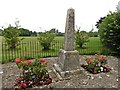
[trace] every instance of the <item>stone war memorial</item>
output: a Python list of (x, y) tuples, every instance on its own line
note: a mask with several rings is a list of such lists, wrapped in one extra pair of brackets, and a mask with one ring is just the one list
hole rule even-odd
[[(9, 49), (5, 42), (1, 44), (3, 48), (2, 51), (2, 55), (4, 59), (0, 65), (3, 69), (0, 69), (1, 83), (0, 87), (3, 90), (8, 88), (18, 90), (37, 89), (47, 89), (54, 90), (58, 88), (63, 89), (70, 89), (77, 88), (86, 89), (91, 88), (89, 89), (95, 88), (106, 89), (104, 90), (109, 89), (111, 88), (115, 90), (119, 90), (116, 88), (120, 88), (119, 75), (119, 65), (120, 57), (114, 56), (110, 56), (112, 55), (105, 52), (109, 49), (105, 50), (102, 44), (102, 42), (100, 42), (100, 37), (89, 37), (90, 39), (86, 44), (85, 48), (77, 47), (77, 50), (75, 50), (75, 46), (77, 46), (77, 45), (76, 41), (81, 42), (84, 38), (80, 38), (86, 34), (82, 35), (80, 30), (78, 29), (76, 33), (75, 30), (75, 11), (72, 7), (67, 10), (66, 20), (65, 25), (65, 29), (64, 40), (62, 36), (62, 41), (57, 41), (60, 39), (56, 40), (53, 37), (53, 42), (51, 42), (51, 46), (48, 50), (44, 50), (44, 46), (42, 46), (40, 41), (45, 41), (46, 42), (45, 46), (49, 45), (48, 43), (49, 39), (47, 38), (51, 37), (51, 33), (40, 33), (40, 38), (39, 37), (38, 40), (33, 39), (29, 40), (28, 39), (33, 38), (35, 37), (26, 38), (26, 40), (22, 41), (20, 46), (13, 50)], [(105, 33), (107, 29), (107, 33), (108, 31), (109, 25), (106, 27), (103, 26), (113, 22), (114, 22), (114, 19), (112, 22), (111, 18), (111, 14), (109, 19), (108, 17), (109, 22), (102, 20), (105, 22), (103, 23), (99, 23), (105, 28)], [(4, 30), (8, 32), (9, 33), (5, 35), (11, 34), (6, 30), (14, 30), (15, 32), (16, 27), (10, 29), (8, 28)], [(116, 22), (117, 25), (112, 27), (115, 30), (118, 25)], [(115, 18), (116, 21), (120, 21), (120, 18)], [(115, 17), (118, 17), (118, 13), (115, 13), (116, 16), (112, 15)], [(118, 36), (117, 38), (113, 38), (114, 40), (119, 39)], [(114, 34), (116, 35), (117, 30)], [(110, 28), (111, 26), (113, 24), (110, 24)], [(41, 38), (45, 38), (42, 40)]]
[(73, 8), (69, 8), (71, 9), (68, 9), (66, 19), (65, 35), (64, 38), (64, 49), (60, 49), (58, 58), (57, 63), (52, 66), (55, 68), (53, 68), (56, 72), (57, 73), (63, 78), (68, 77), (73, 74), (78, 73), (80, 73), (80, 68), (79, 57), (79, 53), (76, 49), (75, 51), (74, 43), (74, 39), (75, 23), (75, 10)]

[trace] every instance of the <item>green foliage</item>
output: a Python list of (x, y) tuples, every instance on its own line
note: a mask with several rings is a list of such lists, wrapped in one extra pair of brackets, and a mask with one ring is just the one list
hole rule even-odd
[(98, 27), (101, 40), (103, 42), (104, 46), (105, 46), (111, 50), (114, 54), (120, 54), (120, 11), (119, 13), (117, 12), (113, 12), (115, 13), (110, 12), (107, 16), (107, 17), (102, 20), (102, 22), (97, 24)]
[[(31, 60), (27, 60), (29, 61), (22, 59), (18, 58), (17, 57), (15, 61), (19, 69), (20, 69), (25, 72), (26, 71), (31, 72), (31, 75), (30, 75), (32, 78), (32, 75), (36, 75), (40, 72), (45, 73), (45, 74), (44, 73), (42, 77), (45, 77), (43, 76), (47, 73), (46, 69), (45, 68), (47, 65), (47, 61), (41, 58), (39, 59)], [(36, 78), (37, 80), (37, 77)]]
[(47, 33), (53, 33), (57, 34), (58, 33), (58, 29), (54, 28), (50, 29), (52, 30), (47, 31)]
[(99, 24), (103, 23), (101, 22), (107, 17), (101, 17), (99, 21), (95, 23), (97, 24), (95, 25), (98, 29)]
[(3, 34), (4, 37), (9, 49), (15, 49), (17, 45), (18, 47), (19, 43), (23, 38), (19, 39), (18, 37), (20, 33), (18, 28), (16, 27), (12, 27), (14, 26), (9, 25), (9, 27), (4, 29)]
[(93, 37), (98, 37), (98, 32), (96, 31), (94, 32), (93, 33)]
[(102, 67), (106, 66), (108, 61), (108, 57), (106, 57), (102, 55), (103, 56), (96, 54), (95, 53), (95, 57), (87, 57), (86, 60), (88, 67), (88, 69), (92, 69), (91, 70), (95, 68), (98, 70), (100, 70), (100, 67)]
[[(38, 86), (42, 84), (43, 85), (47, 85), (51, 83), (52, 81), (52, 80), (49, 76), (47, 69), (46, 71), (47, 64), (48, 62), (42, 58), (38, 59), (30, 60), (24, 60), (24, 58), (20, 59), (21, 58), (16, 58), (16, 59), (15, 61), (19, 69), (21, 69), (22, 73), (22, 75), (20, 75), (20, 76), (16, 81), (16, 82), (15, 86), (19, 86), (17, 87), (21, 89), (20, 90), (26, 89), (25, 90), (28, 88), (32, 88), (37, 85), (38, 85)], [(41, 80), (41, 84), (40, 82)]]
[(82, 48), (87, 44), (85, 43), (89, 41), (89, 38), (87, 34), (82, 32), (80, 32), (80, 28), (76, 30), (78, 31), (75, 33), (75, 42), (77, 46), (77, 47)]
[(0, 30), (0, 36), (2, 36), (2, 34), (3, 30), (1, 28)]
[(98, 32), (96, 30), (95, 32), (91, 31), (88, 33), (89, 37), (98, 37)]
[(53, 33), (57, 36), (64, 36), (64, 33), (58, 31), (58, 29), (54, 28), (50, 29), (52, 30), (47, 31), (47, 33)]
[(37, 36), (37, 34), (34, 30), (34, 32), (27, 30), (29, 29), (19, 28), (20, 34), (19, 36)]
[(92, 27), (92, 28), (88, 33), (89, 37), (98, 37), (98, 32), (93, 30), (95, 29)]
[(52, 42), (55, 37), (55, 34), (51, 33), (41, 33), (38, 38), (38, 39), (40, 43), (43, 48), (43, 50), (49, 50)]

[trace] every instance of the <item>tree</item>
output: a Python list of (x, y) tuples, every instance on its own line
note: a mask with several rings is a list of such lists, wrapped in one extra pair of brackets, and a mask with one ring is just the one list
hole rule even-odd
[(6, 44), (7, 42), (8, 48), (9, 49), (15, 49), (16, 47), (17, 46), (18, 46), (20, 41), (24, 39), (22, 38), (20, 39), (19, 37), (20, 33), (19, 28), (20, 24), (19, 26), (19, 21), (16, 21), (15, 24), (16, 26), (15, 27), (10, 25), (6, 28), (4, 28), (3, 35), (5, 39)]
[(88, 37), (93, 37), (93, 30), (92, 30), (90, 31), (89, 31), (88, 35), (90, 36)]
[(105, 47), (109, 48), (113, 53), (118, 54), (120, 55), (120, 12), (112, 12), (114, 13), (110, 12), (109, 13), (102, 21), (103, 22), (98, 23), (97, 26), (99, 30), (99, 32), (100, 38)]
[(37, 33), (35, 31), (33, 32), (27, 29), (23, 28), (19, 28), (20, 34), (20, 36), (37, 36)]
[(93, 25), (92, 28), (88, 33), (89, 37), (98, 37), (98, 32), (96, 31), (94, 31)]
[(46, 32), (51, 33), (55, 33), (57, 31), (55, 30), (57, 29), (53, 28), (50, 30)]
[(99, 34), (98, 31), (94, 31), (93, 33), (93, 37), (98, 37)]
[(16, 27), (12, 27), (14, 26), (9, 25), (7, 29), (6, 27), (3, 32), (3, 35), (7, 44), (9, 49), (15, 49), (17, 45), (18, 47), (19, 43), (23, 38), (20, 39), (18, 38), (20, 33), (18, 28)]
[(58, 32), (56, 36), (64, 36), (64, 33), (60, 32)]
[(86, 33), (81, 32), (79, 27), (78, 29), (77, 27), (77, 32), (75, 34), (75, 42), (77, 46), (77, 47), (82, 48), (84, 48), (82, 47), (87, 44), (85, 43), (89, 41), (89, 39), (88, 34)]
[(99, 24), (103, 23), (101, 22), (107, 17), (105, 16), (106, 17), (101, 17), (98, 22), (97, 21), (95, 26), (98, 28)]
[(58, 33), (58, 29), (54, 28), (50, 29), (52, 30), (47, 31), (47, 33), (53, 33), (57, 35)]

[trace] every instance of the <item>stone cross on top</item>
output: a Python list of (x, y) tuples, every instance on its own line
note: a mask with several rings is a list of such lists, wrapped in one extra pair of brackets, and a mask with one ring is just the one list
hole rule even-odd
[(74, 9), (70, 8), (71, 9), (68, 9), (66, 18), (66, 22), (65, 33), (64, 46), (64, 50), (67, 51), (74, 51), (74, 30), (75, 32), (74, 25)]

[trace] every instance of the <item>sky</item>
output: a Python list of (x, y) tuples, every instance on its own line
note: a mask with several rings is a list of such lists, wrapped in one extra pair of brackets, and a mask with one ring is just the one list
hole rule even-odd
[(59, 30), (61, 32), (65, 32), (65, 27), (67, 11), (70, 7), (71, 8), (75, 9), (75, 27), (81, 27), (81, 30), (87, 31), (91, 31), (93, 25), (94, 31), (98, 31), (97, 30), (95, 26), (96, 22), (102, 17), (106, 16), (111, 10), (112, 12), (116, 11), (116, 7), (118, 4), (118, 3), (120, 0), (0, 0), (0, 12), (1, 10), (0, 17), (0, 29), (3, 25), (3, 27), (8, 27), (9, 23), (10, 24), (14, 26), (15, 24), (13, 23), (17, 20), (16, 19), (20, 21), (21, 28), (22, 27), (28, 29), (31, 31), (44, 32), (45, 30), (47, 31), (53, 28), (55, 28)]

